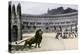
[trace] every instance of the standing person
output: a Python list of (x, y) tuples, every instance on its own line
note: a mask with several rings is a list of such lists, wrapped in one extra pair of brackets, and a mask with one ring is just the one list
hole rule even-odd
[(57, 32), (56, 38), (57, 38), (58, 40), (59, 34), (61, 38), (62, 36), (62, 28), (63, 27), (59, 26), (60, 30), (61, 31)]

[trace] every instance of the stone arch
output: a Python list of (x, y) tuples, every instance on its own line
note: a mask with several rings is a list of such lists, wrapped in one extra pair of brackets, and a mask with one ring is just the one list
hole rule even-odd
[(18, 29), (17, 25), (13, 25), (12, 32), (12, 37), (13, 41), (17, 41), (18, 35)]

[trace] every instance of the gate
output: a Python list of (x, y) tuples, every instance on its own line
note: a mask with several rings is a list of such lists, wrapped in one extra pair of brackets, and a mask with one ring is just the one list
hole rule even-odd
[(13, 27), (11, 31), (12, 31), (11, 34), (11, 41), (17, 41), (18, 35), (18, 27), (15, 25), (13, 25)]

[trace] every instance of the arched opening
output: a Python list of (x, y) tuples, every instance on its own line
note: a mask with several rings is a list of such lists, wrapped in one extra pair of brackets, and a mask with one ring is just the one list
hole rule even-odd
[(16, 25), (13, 25), (12, 32), (12, 41), (17, 41), (18, 31), (18, 29)]

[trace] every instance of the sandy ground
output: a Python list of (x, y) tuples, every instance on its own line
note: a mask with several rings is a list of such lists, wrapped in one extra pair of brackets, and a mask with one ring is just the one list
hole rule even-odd
[[(77, 49), (78, 47), (78, 38), (69, 39), (71, 38), (67, 39), (58, 38), (60, 39), (58, 40), (59, 39), (55, 39), (56, 33), (45, 33), (44, 32), (43, 37), (41, 44), (41, 48), (36, 48), (32, 47), (31, 49), (27, 48), (26, 47), (23, 51), (30, 52), (44, 51), (48, 51), (59, 50), (64, 50)], [(24, 35), (23, 33), (23, 39), (24, 39), (34, 36), (34, 33), (29, 34), (25, 33)], [(25, 42), (21, 43), (21, 45), (25, 44), (23, 43)], [(22, 51), (18, 51), (21, 52), (22, 52)]]

